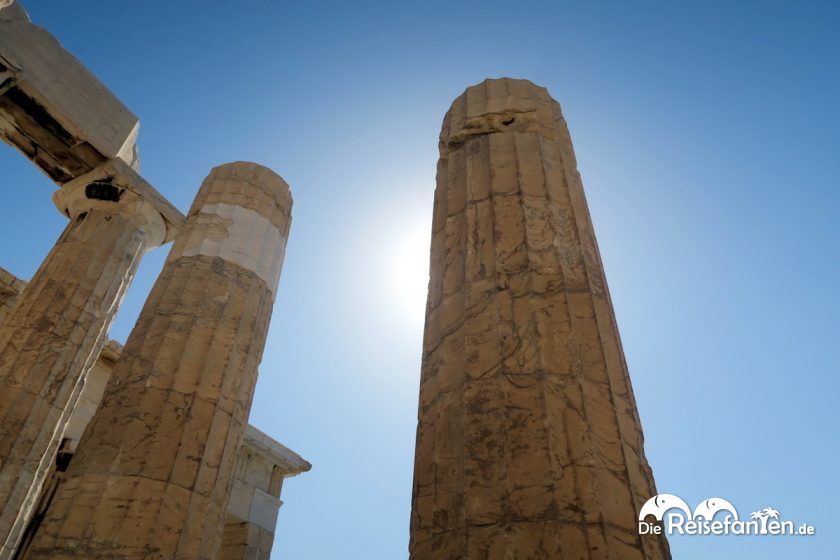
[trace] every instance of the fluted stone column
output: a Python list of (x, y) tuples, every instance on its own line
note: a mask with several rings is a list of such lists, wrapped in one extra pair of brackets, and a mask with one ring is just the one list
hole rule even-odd
[(423, 355), (411, 525), (410, 555), (413, 560), (669, 559), (665, 538), (637, 535), (637, 517), (642, 504), (655, 493), (653, 477), (643, 452), (643, 437), (596, 242), (567, 127), (559, 106), (544, 89), (524, 80), (499, 79), (472, 86), (452, 104), (442, 127), (434, 210), (429, 291)]
[(84, 383), (86, 373), (98, 356), (111, 322), (134, 275), (141, 256), (147, 250), (161, 244), (167, 236), (167, 222), (150, 199), (160, 195), (150, 192), (151, 187), (134, 182), (133, 191), (122, 187), (116, 173), (104, 174), (97, 171), (57, 190), (54, 198), (60, 209), (72, 220), (13, 308), (0, 324), (0, 546), (0, 559), (10, 556), (37, 500), (41, 485), (54, 459), (63, 431)]
[(156, 558), (191, 560), (215, 558), (221, 541), (226, 503), (238, 446), (245, 427), (263, 349), (290, 224), (291, 199), (287, 184), (270, 170), (252, 163), (239, 162), (216, 167), (204, 182), (190, 210), (185, 230), (178, 238), (130, 336), (107, 387), (101, 407), (92, 420), (31, 548), (30, 559), (115, 558), (130, 560)]

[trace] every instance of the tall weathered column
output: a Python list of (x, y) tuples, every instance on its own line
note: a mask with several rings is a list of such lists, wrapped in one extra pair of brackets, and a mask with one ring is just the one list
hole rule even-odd
[(157, 558), (192, 560), (215, 558), (222, 537), (225, 507), (237, 451), (245, 426), (270, 318), (290, 224), (292, 202), (287, 184), (270, 170), (252, 163), (239, 162), (216, 167), (204, 182), (190, 210), (184, 231), (178, 238), (129, 338), (107, 387), (103, 402), (87, 429), (63, 482), (34, 540), (28, 559), (118, 558), (127, 560)]
[(643, 437), (600, 259), (567, 127), (559, 106), (544, 89), (524, 80), (498, 79), (468, 88), (446, 115), (441, 133), (431, 250), (431, 266), (420, 393), (410, 550), (412, 560), (668, 559), (668, 543), (662, 538), (637, 536), (637, 515), (643, 503), (655, 493), (653, 478), (643, 452)]
[(63, 430), (83, 385), (86, 372), (96, 360), (108, 329), (144, 251), (159, 245), (167, 238), (167, 216), (180, 216), (174, 208), (161, 209), (167, 204), (123, 162), (118, 159), (62, 187), (54, 197), (59, 208), (72, 220), (11, 311), (0, 324), (0, 559), (8, 558), (15, 546), (38, 496), (43, 479), (55, 457)]

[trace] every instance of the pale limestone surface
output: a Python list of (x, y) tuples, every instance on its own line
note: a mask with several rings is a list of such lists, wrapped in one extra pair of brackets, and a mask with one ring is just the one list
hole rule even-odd
[(19, 295), (22, 291), (25, 283), (9, 272), (0, 267), (0, 325), (17, 302)]
[(64, 431), (62, 451), (68, 453), (75, 453), (84, 431), (98, 409), (102, 401), (107, 383), (111, 377), (114, 365), (120, 354), (122, 349), (121, 345), (111, 340), (104, 345), (96, 362), (85, 377), (83, 386), (78, 400)]
[[(255, 271), (218, 255), (185, 255), (193, 228), (203, 228), (207, 218), (201, 211), (210, 203), (238, 205), (258, 212), (283, 234), (282, 243), (286, 243), (291, 217), (291, 200), (286, 183), (273, 172), (255, 164), (239, 162), (215, 168), (204, 182), (188, 216), (184, 234), (176, 238), (171, 254), (145, 305), (105, 391), (103, 402), (84, 434), (75, 455), (28, 553), (28, 558), (169, 558), (189, 560), (214, 558), (221, 544), (227, 500), (239, 446), (245, 427), (273, 303), (273, 290)], [(213, 231), (223, 238), (231, 221), (219, 215)], [(261, 247), (260, 254), (274, 255)]]
[(140, 165), (136, 150), (136, 140), (139, 128), (138, 119), (92, 74), (47, 31), (31, 23), (18, 4), (0, 9), (0, 137), (20, 150), (56, 182), (63, 183), (87, 173), (110, 158), (119, 158), (136, 168)]
[(472, 86), (454, 102), (443, 123), (434, 207), (429, 291), (423, 353), (411, 523), (410, 557), (414, 560), (670, 559), (666, 539), (638, 536), (635, 522), (643, 502), (656, 493), (652, 474), (644, 455), (642, 432), (603, 271), (568, 131), (559, 106), (545, 90), (525, 80), (499, 79)]
[[(53, 200), (72, 223), (22, 296), (23, 283), (0, 268), (0, 455), (0, 559), (92, 557), (269, 558), (283, 479), (309, 469), (309, 463), (249, 425), (237, 449), (247, 413), (288, 236), (291, 202), (288, 186), (268, 169), (242, 162), (214, 169), (191, 211), (191, 226), (171, 253), (147, 322), (136, 337), (143, 352), (126, 356), (128, 364), (110, 385), (112, 398), (98, 411), (121, 348), (111, 341), (99, 352), (110, 321), (144, 251), (172, 239), (184, 224), (184, 217), (137, 174), (137, 119), (46, 31), (31, 24), (25, 10), (12, 0), (0, 0), (0, 137), (23, 152), (61, 186)], [(201, 297), (190, 306), (220, 313), (196, 318), (192, 332), (178, 343), (153, 348), (158, 333), (178, 340), (180, 320), (168, 326), (154, 321), (170, 311), (154, 307), (162, 299), (173, 305), (170, 289), (206, 294), (214, 291), (210, 304)], [(169, 398), (157, 409), (159, 426), (151, 437), (140, 429), (165, 387), (151, 384), (128, 411), (121, 406), (144, 389), (130, 382), (147, 374), (160, 381), (170, 374)], [(215, 333), (206, 338), (205, 360), (187, 360), (196, 392), (184, 400), (183, 363), (172, 362), (184, 345), (208, 334), (207, 324), (216, 321)], [(71, 473), (54, 507), (52, 501), (87, 426), (95, 433), (80, 453), (81, 473)], [(110, 457), (122, 465), (123, 451), (134, 463), (109, 477), (102, 492), (91, 491), (104, 474), (96, 468)], [(152, 485), (164, 459), (137, 451), (161, 450), (160, 444), (177, 454), (164, 485)], [(113, 433), (97, 439), (112, 423), (127, 428), (128, 441), (115, 441)], [(159, 543), (155, 531), (143, 533), (155, 521), (167, 528), (168, 542)], [(173, 448), (171, 426), (187, 435)], [(87, 522), (91, 539), (73, 530)], [(90, 499), (103, 501), (106, 506), (91, 508)], [(224, 547), (220, 548), (225, 508)], [(48, 340), (38, 349), (38, 335)], [(159, 371), (159, 359), (170, 366)], [(228, 502), (225, 491), (234, 490)]]
[(72, 457), (82, 433), (98, 407), (115, 361), (119, 355), (121, 348), (119, 344), (110, 340), (104, 345), (96, 362), (84, 378), (84, 383), (80, 395), (63, 432), (58, 452), (45, 478), (35, 506), (24, 520), (25, 528), (13, 556), (14, 560), (25, 560), (30, 545), (33, 537), (61, 479), (62, 474)]
[[(285, 248), (284, 233), (256, 211), (236, 205), (217, 203), (206, 205), (200, 209), (199, 216), (201, 227), (194, 227), (190, 233), (190, 238), (185, 241), (186, 247), (182, 256), (193, 256), (200, 255), (218, 257), (252, 271), (265, 281), (272, 291), (276, 291), (280, 276)], [(220, 221), (225, 222), (224, 236), (216, 234), (217, 227)]]
[[(278, 510), (282, 504), (280, 497), (284, 480), (309, 470), (312, 466), (297, 454), (254, 427), (248, 424), (238, 450), (231, 494), (226, 507), (226, 519), (219, 557), (223, 560), (255, 560), (268, 558), (274, 541)], [(122, 352), (122, 346), (112, 339), (105, 344), (95, 364), (86, 376), (80, 396), (64, 431), (57, 463), (65, 465), (71, 461), (84, 431), (101, 403), (107, 383)], [(55, 489), (60, 482), (66, 467), (56, 470), (54, 466), (38, 499), (37, 516), (28, 519), (23, 541), (17, 549), (17, 560), (24, 560), (40, 524), (39, 520), (48, 509)], [(0, 311), (13, 307), (26, 283), (0, 267)]]
[(16, 546), (41, 492), (42, 485), (55, 458), (64, 430), (84, 384), (85, 376), (94, 363), (106, 338), (106, 333), (144, 252), (163, 241), (163, 219), (148, 202), (132, 191), (112, 200), (101, 198), (98, 191), (86, 192), (81, 184), (85, 196), (79, 196), (73, 205), (68, 226), (16, 303), (0, 324), (0, 559), (8, 558)]
[(234, 472), (233, 486), (227, 507), (227, 517), (219, 556), (219, 560), (268, 560), (273, 543), (278, 513), (282, 503), (280, 499), (283, 480), (309, 470), (312, 466), (295, 453), (250, 425), (246, 429)]
[(182, 229), (185, 222), (183, 214), (132, 168), (120, 159), (110, 159), (91, 171), (65, 184), (53, 193), (53, 200), (59, 210), (70, 219), (96, 205), (107, 207), (107, 201), (97, 203), (91, 200), (88, 191), (89, 185), (98, 184), (111, 185), (116, 188), (120, 203), (125, 207), (131, 206), (132, 213), (139, 219), (146, 218), (150, 238), (154, 241), (149, 244), (151, 248), (172, 241), (176, 233)]
[(228, 521), (225, 526), (223, 541), (217, 559), (222, 560), (269, 560), (274, 539), (273, 533), (254, 524), (245, 522)]

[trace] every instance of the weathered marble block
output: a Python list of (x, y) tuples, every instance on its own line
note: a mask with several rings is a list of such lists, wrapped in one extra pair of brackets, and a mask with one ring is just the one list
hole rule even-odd
[(23, 153), (56, 182), (63, 183), (87, 173), (110, 158), (119, 158), (135, 168), (140, 166), (135, 144), (139, 128), (138, 118), (46, 30), (31, 23), (25, 12), (16, 2), (0, 9), (0, 137)]

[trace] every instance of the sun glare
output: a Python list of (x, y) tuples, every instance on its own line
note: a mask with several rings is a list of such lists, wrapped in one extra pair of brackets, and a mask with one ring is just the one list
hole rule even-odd
[(418, 320), (422, 321), (426, 301), (428, 281), (429, 253), (429, 236), (427, 225), (423, 223), (416, 223), (405, 229), (402, 234), (395, 237), (390, 253), (392, 257), (387, 261), (390, 268), (388, 276), (389, 280), (388, 287), (395, 312), (404, 316), (413, 323)]

